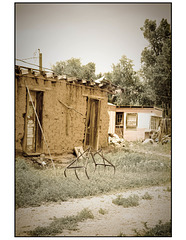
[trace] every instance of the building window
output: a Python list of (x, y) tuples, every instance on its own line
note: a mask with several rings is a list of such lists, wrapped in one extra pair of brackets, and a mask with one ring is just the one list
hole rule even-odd
[(126, 128), (128, 128), (133, 129), (137, 127), (137, 123), (138, 117), (137, 113), (127, 113), (126, 118)]
[(116, 121), (115, 132), (119, 137), (123, 138), (123, 130), (124, 126), (123, 121), (123, 116), (124, 114), (120, 112), (116, 112)]
[(116, 125), (123, 125), (123, 113), (116, 113)]

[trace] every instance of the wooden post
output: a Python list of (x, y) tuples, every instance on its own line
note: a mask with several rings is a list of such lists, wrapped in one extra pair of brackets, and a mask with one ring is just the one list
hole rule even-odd
[(42, 52), (41, 54), (40, 49), (38, 49), (39, 53), (39, 70), (42, 71)]
[(39, 70), (42, 71), (42, 53), (39, 53)]

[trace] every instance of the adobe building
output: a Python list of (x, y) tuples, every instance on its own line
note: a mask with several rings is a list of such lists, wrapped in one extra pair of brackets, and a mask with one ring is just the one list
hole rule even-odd
[(81, 146), (85, 147), (90, 146), (95, 149), (107, 146), (108, 142), (109, 116), (107, 111), (108, 93), (113, 89), (109, 82), (105, 81), (101, 83), (97, 83), (93, 81), (63, 76), (57, 76), (52, 73), (48, 73), (43, 71), (35, 70), (25, 67), (15, 66), (15, 145), (16, 151), (31, 154), (43, 153), (47, 154), (49, 148), (51, 154), (61, 154), (65, 152), (72, 152), (74, 147)]
[(144, 140), (145, 139), (149, 137), (150, 132), (158, 129), (160, 122), (161, 118), (162, 120), (163, 109), (155, 107), (132, 106), (116, 106), (112, 104), (108, 104), (108, 112), (110, 117), (109, 124), (109, 133), (116, 133), (119, 137), (123, 138), (128, 141)]

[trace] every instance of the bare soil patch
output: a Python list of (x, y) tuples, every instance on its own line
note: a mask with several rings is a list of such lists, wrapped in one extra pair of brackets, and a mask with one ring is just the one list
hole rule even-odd
[[(154, 227), (160, 220), (164, 223), (170, 221), (171, 217), (171, 192), (166, 190), (171, 186), (167, 185), (165, 186), (160, 186), (130, 190), (123, 192), (92, 197), (87, 197), (80, 199), (73, 199), (69, 201), (49, 204), (44, 204), (38, 207), (20, 208), (16, 210), (16, 236), (27, 236), (27, 231), (33, 230), (38, 226), (48, 226), (51, 222), (53, 217), (59, 218), (74, 215), (86, 208), (92, 211), (95, 219), (89, 219), (78, 224), (78, 230), (72, 231), (65, 230), (57, 236), (119, 236), (121, 233), (127, 236), (134, 236), (134, 229), (138, 230), (143, 229), (145, 221), (148, 227)], [(139, 206), (126, 208), (113, 204), (111, 200), (115, 199), (119, 194), (126, 198), (133, 194), (137, 194), (140, 198)], [(151, 200), (143, 199), (141, 198), (146, 192), (153, 197)], [(100, 213), (100, 209), (104, 209), (103, 214)]]

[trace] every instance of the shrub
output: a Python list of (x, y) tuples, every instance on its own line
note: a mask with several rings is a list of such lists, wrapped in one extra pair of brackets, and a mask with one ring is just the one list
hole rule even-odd
[(147, 191), (142, 197), (142, 199), (147, 200), (151, 200), (152, 198), (152, 197)]
[(101, 208), (100, 207), (99, 212), (100, 214), (104, 215), (108, 213), (108, 211)]
[(125, 208), (137, 206), (139, 205), (139, 196), (134, 194), (134, 195), (129, 196), (128, 198), (124, 198), (120, 195), (115, 199), (111, 202), (113, 203), (120, 206), (120, 205), (124, 207)]

